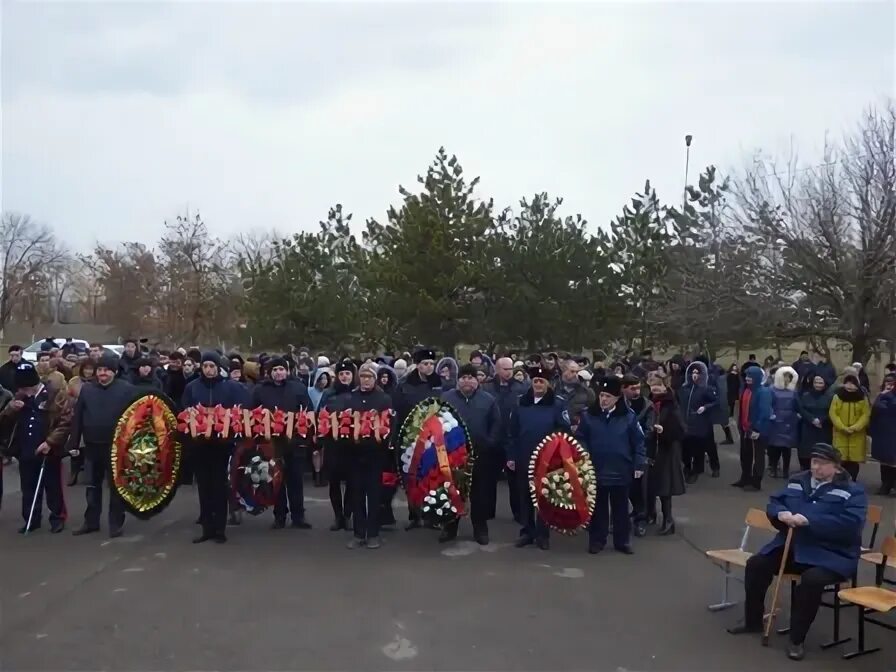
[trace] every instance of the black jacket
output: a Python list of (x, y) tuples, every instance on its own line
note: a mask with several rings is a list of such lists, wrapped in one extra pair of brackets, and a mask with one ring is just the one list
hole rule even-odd
[(295, 412), (301, 409), (310, 410), (312, 405), (306, 386), (296, 379), (288, 379), (281, 383), (266, 379), (254, 387), (252, 394), (252, 407), (261, 407), (271, 410), (279, 409), (285, 412)]
[[(363, 391), (357, 388), (344, 397), (345, 403), (344, 407), (360, 413), (372, 411), (385, 411), (393, 408), (391, 396), (378, 387), (374, 387), (371, 391)], [(360, 436), (357, 442), (351, 441), (356, 446), (355, 450), (367, 451), (378, 450), (389, 445), (391, 437), (386, 437), (379, 443), (374, 436), (365, 438)], [(395, 423), (390, 423), (391, 430), (395, 432)]]
[(0, 386), (12, 393), (16, 392), (15, 376), (17, 365), (12, 363), (11, 361), (8, 361), (1, 366), (0, 367)]
[(116, 425), (121, 415), (136, 397), (137, 389), (126, 381), (116, 378), (107, 386), (103, 386), (97, 382), (90, 382), (83, 385), (74, 411), (67, 450), (78, 450), (83, 435), (84, 445), (111, 445)]
[(172, 401), (178, 410), (182, 409), (181, 400), (188, 381), (186, 379), (182, 370), (168, 370), (164, 384), (164, 392)]
[(247, 407), (250, 400), (248, 390), (240, 383), (217, 376), (211, 379), (204, 376), (200, 377), (188, 383), (182, 398), (184, 408), (195, 406), (200, 404), (206, 407), (212, 407), (219, 405), (226, 407), (240, 406)]
[(435, 372), (425, 379), (421, 378), (419, 373), (415, 370), (408, 375), (398, 388), (397, 423), (400, 426), (416, 405), (427, 398), (440, 396), (442, 391), (442, 380)]
[(442, 393), (441, 398), (455, 408), (466, 426), (475, 452), (481, 454), (503, 449), (501, 415), (497, 402), (493, 396), (485, 391), (477, 389), (470, 397), (465, 397), (458, 388)]

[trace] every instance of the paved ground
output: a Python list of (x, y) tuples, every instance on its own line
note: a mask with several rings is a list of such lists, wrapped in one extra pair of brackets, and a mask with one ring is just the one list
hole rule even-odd
[[(636, 556), (626, 557), (610, 551), (594, 557), (584, 553), (585, 538), (555, 539), (550, 552), (510, 547), (517, 533), (506, 512), (492, 527), (493, 545), (480, 549), (468, 537), (449, 547), (438, 546), (433, 531), (390, 532), (381, 551), (346, 551), (344, 533), (329, 533), (330, 512), (324, 489), (308, 489), (311, 531), (270, 531), (268, 514), (231, 531), (228, 545), (190, 545), (197, 507), (193, 488), (183, 488), (170, 508), (151, 522), (128, 520), (126, 537), (110, 542), (103, 534), (77, 538), (40, 531), (24, 539), (17, 535), (19, 498), (15, 468), (6, 470), (7, 495), (0, 517), (0, 670), (338, 670), (761, 670), (794, 669), (784, 656), (785, 638), (778, 637), (764, 650), (756, 638), (730, 637), (723, 629), (739, 617), (739, 609), (712, 615), (704, 606), (718, 599), (720, 572), (702, 557), (703, 548), (734, 546), (740, 539), (742, 514), (749, 505), (764, 506), (765, 497), (731, 489), (738, 463), (729, 447), (723, 461), (723, 479), (704, 479), (675, 502), (679, 534), (668, 539), (652, 536), (636, 541)], [(895, 668), (896, 636), (872, 627), (869, 638), (888, 647), (876, 655), (849, 662), (817, 647), (830, 633), (830, 612), (824, 609), (810, 636), (810, 654), (803, 668), (869, 672)], [(83, 512), (83, 486), (66, 490), (75, 525)], [(886, 500), (885, 531), (892, 534), (895, 500)], [(877, 485), (876, 467), (866, 467), (868, 485)], [(844, 627), (852, 635), (855, 622), (850, 615)]]

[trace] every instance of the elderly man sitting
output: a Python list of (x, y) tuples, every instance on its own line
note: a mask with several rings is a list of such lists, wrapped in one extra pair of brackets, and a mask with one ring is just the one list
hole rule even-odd
[(845, 580), (856, 573), (861, 547), (861, 534), (867, 513), (867, 497), (863, 487), (853, 482), (841, 466), (841, 455), (830, 445), (819, 443), (812, 448), (810, 470), (793, 475), (784, 489), (771, 497), (767, 509), (768, 518), (779, 531), (778, 535), (758, 553), (747, 561), (745, 573), (745, 622), (728, 630), (731, 634), (762, 632), (765, 595), (781, 564), (786, 534), (790, 527), (794, 530), (790, 555), (785, 566), (785, 572), (802, 575), (792, 606), (789, 659), (800, 660), (804, 657), (804, 640), (818, 610), (825, 587)]

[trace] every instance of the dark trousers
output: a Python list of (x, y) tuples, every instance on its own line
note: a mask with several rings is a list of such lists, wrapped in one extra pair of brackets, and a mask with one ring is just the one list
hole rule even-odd
[(549, 539), (549, 528), (539, 516), (532, 501), (529, 489), (529, 480), (527, 470), (522, 465), (518, 465), (516, 471), (512, 472), (516, 485), (515, 489), (518, 494), (518, 508), (520, 512), (520, 520), (522, 527), (520, 535), (533, 539)]
[[(512, 514), (514, 520), (522, 524), (520, 490), (517, 477), (516, 472), (510, 470), (505, 467), (504, 472), (508, 488), (508, 494), (510, 507)], [(528, 483), (523, 491), (528, 495)]]
[[(64, 522), (67, 516), (62, 487), (62, 477), (61, 460), (57, 458), (48, 458), (45, 463), (45, 467), (32, 518), (32, 526), (40, 526), (42, 518), (43, 500), (45, 495), (51, 525)], [(43, 458), (19, 460), (20, 485), (22, 496), (22, 516), (27, 523), (37, 487)]]
[(779, 459), (782, 463), (783, 469), (783, 475), (786, 479), (789, 473), (792, 453), (792, 448), (784, 446), (775, 446), (769, 445), (767, 450), (769, 466), (777, 469)]
[[(789, 573), (800, 574), (801, 578), (796, 590), (791, 610), (790, 636), (793, 643), (800, 644), (804, 641), (807, 633), (817, 614), (825, 586), (845, 580), (844, 578), (829, 570), (793, 562), (791, 557), (784, 570)], [(745, 572), (745, 623), (749, 628), (762, 628), (766, 592), (779, 571), (783, 552), (783, 546), (768, 555), (756, 554), (747, 561)]]
[(591, 545), (597, 544), (602, 546), (606, 544), (609, 531), (609, 520), (612, 512), (614, 547), (620, 548), (629, 545), (630, 541), (631, 523), (628, 512), (628, 498), (629, 486), (607, 486), (599, 484), (597, 488), (597, 498), (594, 512), (589, 527), (589, 541)]
[(763, 475), (765, 468), (765, 443), (760, 439), (754, 440), (750, 438), (748, 432), (741, 432), (740, 451), (741, 475), (740, 482), (745, 485), (750, 484), (760, 489)]
[(682, 446), (685, 471), (689, 474), (700, 474), (704, 473), (704, 469), (705, 455), (709, 456), (710, 465), (712, 470), (716, 470), (720, 469), (720, 465), (717, 446), (712, 434), (704, 437), (690, 436), (685, 436)]
[(70, 474), (75, 475), (82, 471), (84, 467), (84, 456), (82, 452), (78, 456), (70, 458)]
[(497, 495), (497, 471), (495, 467), (494, 455), (487, 454), (477, 458), (473, 470), (470, 497), (470, 519), (474, 529), (482, 529), (487, 527), (487, 521), (493, 516)]
[(283, 479), (274, 508), (274, 516), (276, 521), (285, 521), (289, 512), (293, 524), (305, 519), (303, 486), (304, 450), (295, 448), (283, 454), (282, 461)]
[(86, 449), (85, 470), (90, 478), (85, 491), (87, 506), (85, 513), (85, 525), (90, 528), (99, 529), (103, 505), (103, 484), (108, 480), (109, 488), (109, 497), (108, 526), (110, 531), (117, 530), (123, 526), (125, 518), (124, 503), (112, 484), (111, 466), (109, 460), (109, 454), (110, 448), (105, 446), (88, 446)]
[(359, 539), (371, 539), (379, 536), (382, 480), (382, 465), (378, 455), (371, 451), (364, 451), (357, 455), (353, 455), (350, 459), (349, 481), (352, 494), (353, 526), (354, 536)]
[(811, 466), (811, 458), (807, 458), (799, 457), (798, 459), (800, 466), (803, 471), (809, 470)]
[(860, 463), (848, 461), (844, 461), (842, 464), (843, 469), (850, 475), (852, 481), (856, 481), (860, 470)]
[(230, 494), (228, 467), (231, 450), (228, 445), (196, 445), (194, 455), (194, 473), (198, 491), (200, 510), (200, 522), (205, 536), (225, 535), (229, 495)]
[(880, 474), (882, 487), (892, 489), (896, 486), (896, 466), (881, 464), (880, 467)]
[(641, 478), (634, 479), (630, 485), (628, 494), (629, 500), (632, 506), (632, 520), (637, 521), (646, 522), (648, 518), (648, 475), (646, 471)]

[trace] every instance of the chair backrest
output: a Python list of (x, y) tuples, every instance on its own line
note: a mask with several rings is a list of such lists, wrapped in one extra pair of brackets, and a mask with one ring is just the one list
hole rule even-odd
[(896, 558), (896, 537), (892, 536), (885, 538), (882, 545), (882, 555), (888, 558)]
[(764, 510), (753, 508), (748, 510), (745, 521), (745, 524), (749, 527), (777, 533), (777, 529), (772, 524), (769, 520), (767, 514)]
[(888, 567), (888, 560), (896, 558), (896, 537), (891, 536), (884, 539), (881, 550), (882, 556), (882, 562), (877, 568), (876, 584), (879, 586), (885, 583), (892, 585), (896, 585), (896, 580), (887, 579), (885, 575)]
[(867, 508), (866, 519), (866, 525), (871, 523), (872, 527), (868, 548), (873, 548), (876, 542), (876, 539), (882, 518), (883, 507), (878, 505), (869, 504)]

